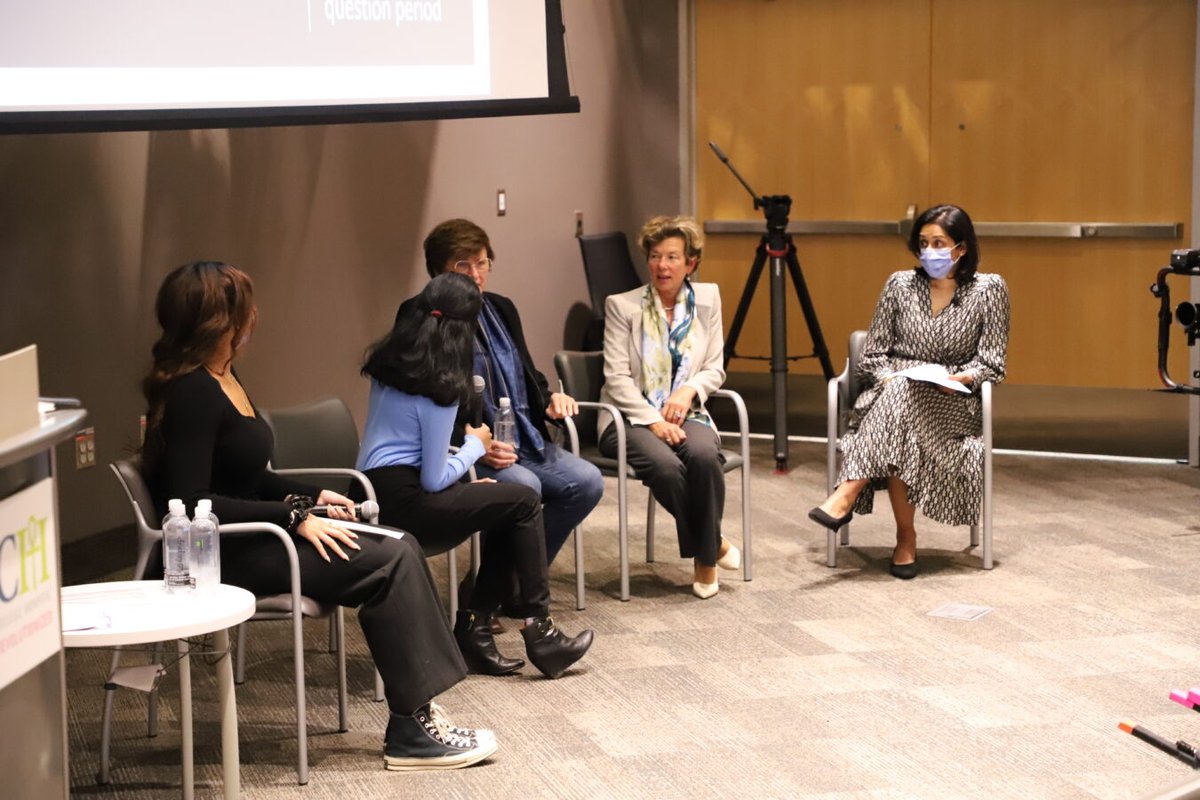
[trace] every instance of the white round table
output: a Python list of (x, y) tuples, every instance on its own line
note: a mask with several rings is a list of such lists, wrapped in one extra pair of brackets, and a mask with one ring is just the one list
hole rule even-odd
[[(166, 593), (161, 581), (120, 581), (62, 587), (63, 646), (75, 648), (123, 646), (177, 640), (180, 660), (183, 797), (188, 800), (193, 797), (192, 708), (188, 637), (214, 633), (214, 648), (220, 654), (216, 664), (222, 739), (222, 754), (225, 798), (238, 798), (240, 790), (236, 705), (227, 629), (248, 619), (255, 611), (255, 596), (247, 590), (223, 584), (208, 592)], [(85, 629), (66, 630), (81, 624), (93, 624)]]

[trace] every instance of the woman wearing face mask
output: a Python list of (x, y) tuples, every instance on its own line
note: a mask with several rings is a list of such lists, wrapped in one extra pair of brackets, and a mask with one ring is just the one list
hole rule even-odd
[[(896, 522), (896, 542), (889, 571), (898, 578), (908, 579), (917, 575), (915, 513), (918, 507), (926, 517), (950, 525), (974, 524), (978, 519), (982, 495), (983, 454), (979, 389), (982, 382), (1004, 380), (1009, 322), (1009, 294), (1002, 276), (978, 272), (979, 249), (972, 222), (964, 210), (954, 205), (938, 205), (923, 212), (916, 220), (908, 244), (921, 266), (892, 274), (883, 288), (859, 361), (857, 378), (863, 387), (855, 403), (843, 443), (844, 457), (836, 489), (826, 500), (809, 512), (810, 519), (833, 531), (848, 523), (855, 513), (871, 513), (875, 490), (886, 488)], [(939, 364), (971, 391), (962, 393), (924, 381), (894, 376), (895, 372), (924, 363)]]

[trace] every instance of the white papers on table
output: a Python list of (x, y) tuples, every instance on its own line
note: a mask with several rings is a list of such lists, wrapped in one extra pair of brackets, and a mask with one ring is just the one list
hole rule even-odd
[(918, 365), (892, 373), (889, 377), (907, 377), (911, 379), (928, 382), (954, 390), (961, 393), (970, 393), (970, 388), (961, 382), (950, 379), (948, 370), (940, 364), (927, 363)]
[(111, 624), (109, 616), (104, 612), (103, 607), (97, 604), (72, 602), (62, 604), (61, 611), (62, 630), (66, 632), (106, 628)]

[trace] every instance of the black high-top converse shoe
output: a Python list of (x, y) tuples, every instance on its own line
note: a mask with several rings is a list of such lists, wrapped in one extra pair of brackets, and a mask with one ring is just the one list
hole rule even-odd
[(391, 713), (385, 736), (385, 768), (393, 771), (448, 770), (469, 766), (487, 758), (497, 751), (498, 746), (493, 733), (485, 729), (473, 730), (456, 727), (449, 723), (440, 707), (430, 703), (408, 716)]

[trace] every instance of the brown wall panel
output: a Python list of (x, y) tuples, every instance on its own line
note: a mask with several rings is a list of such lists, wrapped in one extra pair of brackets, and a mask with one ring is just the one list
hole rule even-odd
[[(697, 148), (715, 138), (759, 193), (791, 193), (794, 219), (899, 219), (908, 203), (957, 202), (978, 221), (1182, 222), (1190, 218), (1195, 6), (1191, 0), (1008, 0), (901, 2), (726, 2), (699, 0), (697, 4)], [(1145, 289), (1179, 240), (984, 239), (982, 269), (1004, 273), (1012, 290), (1014, 327), (1010, 347), (1010, 376), (1015, 383), (1149, 388), (1154, 385), (1156, 302)], [(884, 276), (913, 262), (898, 237), (816, 237), (796, 237), (802, 264), (835, 365), (841, 365), (847, 332), (867, 323)], [(697, 163), (698, 212), (702, 219), (755, 219), (747, 194), (705, 149)], [(757, 236), (712, 236), (705, 274), (721, 284), (729, 319), (740, 295)], [(738, 349), (742, 353), (769, 351), (766, 283), (760, 287)], [(789, 348), (793, 354), (812, 350), (794, 298), (789, 310)], [(1186, 348), (1176, 339), (1171, 372), (1183, 374)], [(763, 366), (737, 361), (731, 368), (750, 371)], [(795, 371), (816, 372), (812, 362)]]

